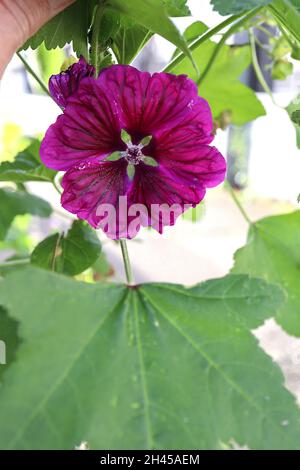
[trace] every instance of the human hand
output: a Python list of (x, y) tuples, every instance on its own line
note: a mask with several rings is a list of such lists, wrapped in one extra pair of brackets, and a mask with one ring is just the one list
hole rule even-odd
[(76, 0), (0, 0), (0, 36), (1, 40), (0, 51), (0, 78), (15, 51), (45, 23)]

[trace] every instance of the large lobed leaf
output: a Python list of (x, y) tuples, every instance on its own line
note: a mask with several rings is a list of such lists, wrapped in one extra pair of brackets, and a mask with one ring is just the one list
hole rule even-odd
[(232, 438), (240, 444), (247, 444), (254, 449), (299, 449), (300, 413), (293, 398), (283, 386), (283, 378), (278, 368), (260, 348), (250, 330), (262, 324), (265, 319), (273, 315), (282, 302), (282, 293), (278, 288), (244, 275), (230, 276), (187, 289), (180, 286), (155, 284), (129, 288), (117, 285), (79, 283), (63, 276), (34, 268), (27, 268), (7, 276), (0, 284), (0, 301), (20, 325), (21, 344), (15, 362), (7, 369), (0, 392), (0, 444), (2, 449), (71, 449), (82, 441), (87, 441), (92, 449), (218, 449)]
[(256, 222), (249, 230), (247, 245), (239, 250), (235, 255), (235, 264), (233, 270), (234, 273), (248, 273), (251, 275), (260, 276), (271, 282), (278, 283), (287, 293), (287, 300), (277, 312), (276, 319), (289, 333), (296, 336), (300, 336), (300, 293), (299, 289), (300, 283), (300, 210), (289, 214), (269, 217)]

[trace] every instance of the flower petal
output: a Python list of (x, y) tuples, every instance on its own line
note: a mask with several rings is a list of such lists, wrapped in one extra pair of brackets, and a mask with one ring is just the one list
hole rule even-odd
[(203, 143), (208, 143), (213, 139), (212, 135), (213, 125), (211, 111), (206, 101), (198, 96), (198, 91), (195, 83), (184, 75), (178, 76), (166, 73), (156, 73), (151, 76), (149, 72), (141, 72), (131, 66), (115, 65), (103, 70), (98, 79), (99, 84), (105, 89), (112, 99), (117, 101), (122, 111), (122, 116), (126, 130), (137, 140), (148, 135), (153, 135), (157, 138), (173, 129), (189, 126), (197, 138)]
[(188, 184), (199, 184), (207, 188), (215, 187), (224, 181), (226, 172), (226, 161), (219, 151), (214, 147), (207, 145), (197, 145), (193, 146), (192, 143), (188, 143), (184, 146), (172, 147), (172, 143), (168, 149), (167, 147), (157, 148), (153, 155), (157, 162), (165, 167), (173, 174), (175, 174)]
[(49, 90), (51, 95), (54, 100), (61, 108), (65, 108), (67, 104), (69, 97), (76, 92), (82, 79), (86, 77), (90, 77), (94, 76), (95, 72), (95, 68), (87, 63), (83, 56), (81, 56), (79, 61), (70, 66), (67, 71), (62, 72), (56, 75), (52, 75), (49, 80)]
[(74, 166), (87, 160), (89, 161), (94, 160), (99, 161), (115, 151), (124, 149), (125, 145), (121, 139), (121, 131), (122, 125), (119, 118), (118, 108), (115, 102), (109, 99), (106, 92), (101, 88), (96, 80), (92, 78), (87, 78), (82, 81), (78, 90), (73, 96), (69, 98), (68, 105), (64, 113), (58, 117), (56, 123), (49, 127), (41, 146), (41, 159), (46, 166), (55, 170), (67, 170)]
[(157, 167), (151, 167), (141, 163), (136, 168), (135, 175), (132, 186), (128, 194), (128, 206), (139, 204), (146, 206), (148, 217), (141, 217), (141, 225), (146, 226), (151, 226), (162, 234), (164, 226), (174, 225), (177, 217), (190, 208), (196, 206), (205, 197), (205, 186), (199, 182), (197, 184), (193, 184), (189, 181), (178, 174), (161, 165)]
[[(101, 228), (112, 238), (120, 238), (127, 235), (127, 211), (119, 211), (120, 196), (125, 196), (130, 184), (127, 174), (127, 162), (123, 159), (113, 162), (102, 162), (98, 163), (92, 162), (70, 169), (64, 176), (62, 184), (64, 190), (61, 201), (64, 208), (68, 211), (77, 215), (78, 218), (86, 220), (89, 224), (95, 228)], [(107, 226), (108, 216), (110, 225)], [(124, 234), (122, 230), (126, 230)]]
[[(102, 227), (109, 237), (117, 239), (122, 237), (133, 238), (142, 226), (151, 226), (162, 233), (164, 226), (173, 225), (179, 215), (191, 207), (195, 207), (205, 196), (206, 188), (215, 186), (224, 180), (226, 168), (225, 160), (216, 148), (208, 146), (213, 139), (212, 115), (208, 103), (197, 95), (197, 86), (185, 76), (178, 76), (162, 73), (151, 75), (129, 66), (110, 66), (100, 73), (98, 79), (86, 78), (82, 80), (78, 89), (69, 99), (64, 113), (47, 132), (41, 148), (42, 161), (49, 167), (59, 170), (68, 170), (63, 180), (64, 191), (61, 204), (69, 211), (86, 220), (95, 228)], [(135, 165), (133, 180), (129, 179), (127, 171), (128, 164), (125, 157), (114, 161), (102, 161), (107, 155), (127, 150), (127, 145), (122, 139), (124, 131), (130, 135), (133, 146), (142, 143), (142, 153), (158, 166), (147, 165), (145, 160)], [(151, 138), (144, 143), (144, 137)]]

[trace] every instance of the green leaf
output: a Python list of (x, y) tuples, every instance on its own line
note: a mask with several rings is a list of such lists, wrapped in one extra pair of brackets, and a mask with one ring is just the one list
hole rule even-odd
[(202, 22), (201, 21), (197, 21), (193, 23), (185, 30), (184, 35), (185, 38), (188, 43), (188, 44), (192, 42), (201, 36), (206, 32), (207, 32), (209, 28)]
[[(57, 274), (33, 268), (29, 268), (7, 276), (0, 284), (0, 301), (20, 324), (22, 340), (17, 359), (6, 372), (4, 383), (0, 390), (0, 444), (2, 449), (71, 449), (85, 440), (91, 449), (218, 449), (233, 439), (241, 445), (247, 443), (251, 449), (299, 449), (300, 413), (294, 399), (284, 387), (282, 375), (278, 368), (260, 348), (251, 331), (270, 317), (282, 302), (282, 294), (279, 289), (260, 280), (241, 275), (208, 282), (190, 289), (172, 285), (148, 285), (131, 288), (115, 285), (81, 283)], [(34, 286), (34, 296), (28, 286)]]
[(7, 161), (0, 164), (0, 181), (11, 181), (17, 183), (22, 183), (30, 181), (39, 181), (52, 182), (56, 174), (56, 172), (45, 167), (42, 163), (39, 155), (40, 143), (37, 139), (33, 139), (31, 144), (17, 155), (14, 161)]
[(34, 250), (31, 256), (31, 263), (37, 266), (54, 271), (67, 274), (73, 276), (79, 274), (87, 269), (95, 263), (101, 252), (101, 245), (95, 231), (83, 221), (75, 221), (66, 236), (57, 233), (43, 240)]
[(275, 62), (273, 66), (271, 75), (273, 80), (285, 80), (291, 75), (292, 75), (294, 69), (293, 64), (293, 63), (287, 60), (280, 60)]
[(50, 216), (52, 212), (50, 204), (44, 200), (36, 196), (20, 191), (13, 191), (6, 188), (0, 190), (0, 204), (1, 208), (0, 227), (0, 240), (4, 239), (12, 222), (17, 215), (31, 214), (46, 218)]
[(78, 0), (52, 19), (44, 26), (32, 37), (25, 43), (22, 49), (26, 49), (29, 47), (35, 49), (44, 42), (47, 49), (54, 49), (57, 47), (64, 47), (66, 43), (73, 42), (73, 47), (78, 56), (82, 54), (83, 56), (87, 57), (88, 53), (87, 46), (88, 46), (87, 39), (88, 33), (92, 20), (93, 10), (98, 0)]
[(292, 34), (293, 38), (300, 42), (300, 0), (274, 0), (269, 6), (269, 10), (273, 15), (277, 22), (285, 29)]
[(298, 126), (300, 126), (300, 109), (297, 110), (292, 113), (292, 114), (291, 118), (294, 123)]
[(193, 61), (191, 53), (184, 39), (175, 25), (168, 16), (164, 4), (161, 0), (145, 0), (141, 2), (136, 2), (136, 0), (108, 0), (107, 5), (114, 10), (122, 14), (127, 16), (139, 24), (151, 31), (160, 35), (171, 42), (183, 51), (188, 56), (192, 63)]
[(168, 15), (172, 17), (190, 16), (191, 14), (189, 7), (187, 5), (187, 0), (163, 0), (163, 2), (166, 8)]
[[(248, 46), (237, 47), (223, 46), (215, 62), (207, 76), (199, 87), (199, 94), (208, 101), (212, 109), (214, 118), (218, 118), (224, 111), (231, 113), (231, 123), (238, 125), (242, 125), (265, 114), (264, 107), (251, 89), (240, 82), (240, 78), (244, 71), (248, 68), (251, 63), (251, 52)], [(193, 51), (193, 56), (201, 74), (205, 69), (215, 49), (216, 45), (213, 41), (206, 41)], [(187, 74), (197, 82), (197, 75), (186, 58), (172, 68), (171, 72), (177, 74)]]
[[(154, 33), (147, 28), (136, 23), (136, 21), (125, 15), (121, 15), (114, 11), (107, 11), (104, 15), (104, 20), (101, 24), (101, 43), (110, 38), (112, 42), (111, 46), (117, 59), (118, 63), (125, 64), (130, 64), (142, 48), (152, 36)], [(186, 16), (191, 14), (186, 4), (186, 0), (163, 0), (164, 5), (169, 16)], [(105, 33), (103, 39), (103, 29)], [(118, 27), (116, 30), (116, 24)]]
[(252, 275), (260, 276), (271, 282), (275, 282), (284, 288), (288, 295), (287, 301), (277, 313), (276, 320), (286, 331), (295, 336), (300, 336), (300, 295), (299, 291), (300, 279), (300, 272), (299, 268), (300, 262), (300, 210), (290, 214), (270, 217), (261, 220), (256, 223), (250, 228), (249, 232), (247, 245), (239, 250), (235, 256), (235, 264), (233, 270), (234, 273), (248, 273)]
[(120, 27), (120, 14), (114, 11), (108, 10), (104, 10), (100, 21), (99, 42), (101, 46), (105, 45), (108, 41), (112, 40), (117, 33)]
[[(74, 56), (70, 56), (67, 58), (64, 50), (59, 48), (47, 50), (43, 42), (37, 49), (36, 54), (39, 67), (38, 73), (43, 82), (48, 84), (49, 79), (53, 74), (57, 74), (57, 72), (60, 68), (65, 70), (75, 62), (77, 62), (77, 60)], [(34, 86), (38, 90), (39, 85), (29, 74), (28, 77), (30, 80), (30, 87)]]
[(286, 0), (286, 3), (289, 3), (293, 5), (295, 9), (296, 8), (299, 12), (300, 10), (300, 0)]
[(291, 120), (295, 127), (296, 135), (296, 143), (298, 148), (300, 148), (300, 93), (289, 105), (286, 109), (289, 115)]
[(113, 36), (112, 48), (117, 59), (118, 63), (125, 64), (130, 64), (142, 48), (152, 36), (154, 34), (142, 25), (136, 24), (136, 22), (125, 16), (121, 14), (121, 24), (117, 34)]
[[(200, 37), (206, 32), (208, 31), (208, 27), (202, 22), (201, 21), (197, 21), (193, 23), (188, 27), (186, 29), (184, 32), (184, 37), (188, 45), (189, 45), (194, 41)], [(180, 51), (177, 47), (173, 54), (173, 58), (177, 57), (180, 53)]]
[(0, 384), (2, 381), (4, 372), (5, 372), (15, 358), (16, 351), (19, 344), (19, 340), (17, 332), (18, 326), (17, 322), (9, 317), (4, 309), (0, 307)]
[(227, 15), (241, 13), (245, 11), (264, 6), (270, 3), (273, 0), (211, 0), (214, 10), (218, 11), (222, 15)]
[(277, 39), (272, 40), (275, 41), (274, 45), (271, 51), (272, 58), (276, 60), (284, 59), (285, 58), (291, 53), (292, 53), (292, 47), (290, 43), (288, 41), (285, 36), (281, 36)]

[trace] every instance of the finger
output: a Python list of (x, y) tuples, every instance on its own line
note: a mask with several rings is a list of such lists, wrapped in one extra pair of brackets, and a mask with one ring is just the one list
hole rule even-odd
[(75, 0), (13, 0), (0, 0), (0, 35), (1, 39), (0, 58), (0, 78), (4, 69), (14, 52), (45, 23), (69, 5)]

